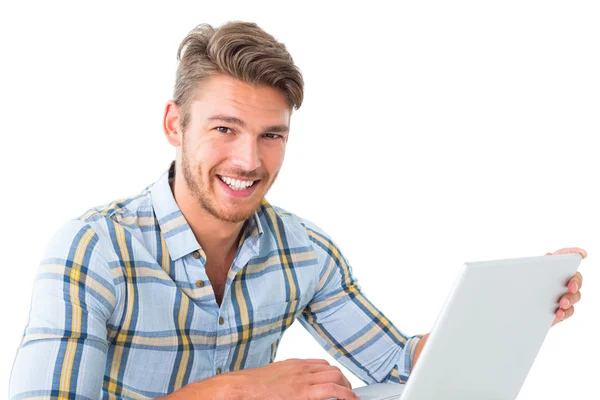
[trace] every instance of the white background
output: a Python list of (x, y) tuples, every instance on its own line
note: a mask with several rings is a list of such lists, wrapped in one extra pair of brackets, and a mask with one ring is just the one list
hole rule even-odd
[[(2, 139), (0, 143), (2, 286), (0, 303), (4, 312), (1, 334), (0, 393), (6, 393), (11, 366), (27, 317), (33, 280), (41, 253), (52, 233), (68, 219), (79, 215), (90, 207), (138, 192), (158, 178), (175, 154), (164, 138), (160, 124), (164, 105), (172, 93), (178, 44), (195, 25), (204, 21), (216, 26), (228, 20), (252, 20), (285, 44), (304, 74), (306, 85), (305, 103), (292, 119), (292, 129), (283, 170), (267, 198), (273, 203), (315, 222), (334, 238), (349, 259), (366, 294), (402, 330), (410, 335), (429, 331), (463, 261), (537, 255), (569, 246), (583, 247), (590, 253), (579, 269), (584, 275), (583, 297), (574, 318), (551, 329), (518, 399), (597, 399), (600, 350), (598, 340), (600, 293), (599, 181), (600, 85), (600, 7), (596, 1), (407, 2), (395, 6), (371, 1), (356, 6), (348, 3), (256, 2), (195, 1), (141, 6), (102, 2), (79, 4), (15, 2), (0, 7), (0, 103)], [(294, 324), (282, 341), (278, 357), (329, 357), (298, 324)]]

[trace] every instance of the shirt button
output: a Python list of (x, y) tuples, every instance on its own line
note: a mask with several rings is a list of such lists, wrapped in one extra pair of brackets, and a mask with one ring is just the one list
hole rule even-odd
[(196, 252), (195, 250), (192, 254), (195, 259), (199, 259), (200, 257), (200, 252), (196, 250)]
[(204, 287), (204, 282), (202, 280), (198, 280), (197, 282), (196, 280), (196, 285), (199, 289), (200, 288)]
[(223, 325), (224, 322), (224, 318), (223, 317), (219, 317), (218, 321), (219, 325)]
[(217, 368), (216, 372), (217, 374), (217, 375), (222, 373), (222, 369), (221, 368)]

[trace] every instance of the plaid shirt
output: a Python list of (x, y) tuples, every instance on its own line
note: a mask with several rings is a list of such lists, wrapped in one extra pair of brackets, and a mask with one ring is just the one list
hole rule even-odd
[(297, 319), (330, 354), (366, 383), (407, 381), (419, 336), (408, 337), (395, 328), (363, 295), (347, 261), (326, 233), (310, 222), (263, 201), (257, 213), (245, 223), (238, 250), (228, 275), (221, 307), (217, 303), (205, 269), (206, 257), (173, 197), (169, 182), (175, 172), (173, 165), (159, 180), (138, 195), (92, 209), (80, 217), (66, 223), (51, 240), (37, 273), (29, 319), (12, 371), (10, 393), (12, 399), (36, 398), (41, 399), (156, 398), (172, 392), (189, 383), (202, 380), (223, 372), (263, 366), (274, 360), (279, 342), (286, 329)]

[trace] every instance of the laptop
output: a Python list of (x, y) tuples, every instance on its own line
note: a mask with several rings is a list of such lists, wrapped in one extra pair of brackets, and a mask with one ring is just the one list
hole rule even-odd
[(566, 292), (566, 283), (575, 273), (581, 261), (581, 254), (567, 254), (465, 263), (436, 321), (426, 344), (406, 384), (375, 384), (353, 389), (364, 400), (512, 400), (516, 398), (552, 324), (560, 297)]

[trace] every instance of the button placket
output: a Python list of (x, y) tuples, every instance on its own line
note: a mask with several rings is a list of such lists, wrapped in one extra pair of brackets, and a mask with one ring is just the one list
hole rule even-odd
[[(226, 367), (228, 360), (230, 349), (226, 346), (222, 346), (226, 344), (226, 340), (227, 335), (223, 334), (226, 332), (225, 319), (223, 316), (219, 315), (217, 319), (216, 336), (217, 334), (216, 343), (216, 350), (214, 360), (214, 366), (221, 365), (222, 367), (216, 368), (216, 374), (218, 375), (226, 371)], [(219, 313), (225, 310), (225, 304), (222, 304), (221, 308), (219, 311)]]
[(186, 283), (190, 292), (189, 296), (197, 305), (207, 300), (201, 300), (201, 297), (206, 297), (207, 294), (206, 289), (211, 289), (208, 287), (210, 283), (206, 274), (204, 253), (202, 249), (198, 249), (188, 254), (184, 264), (186, 272)]

